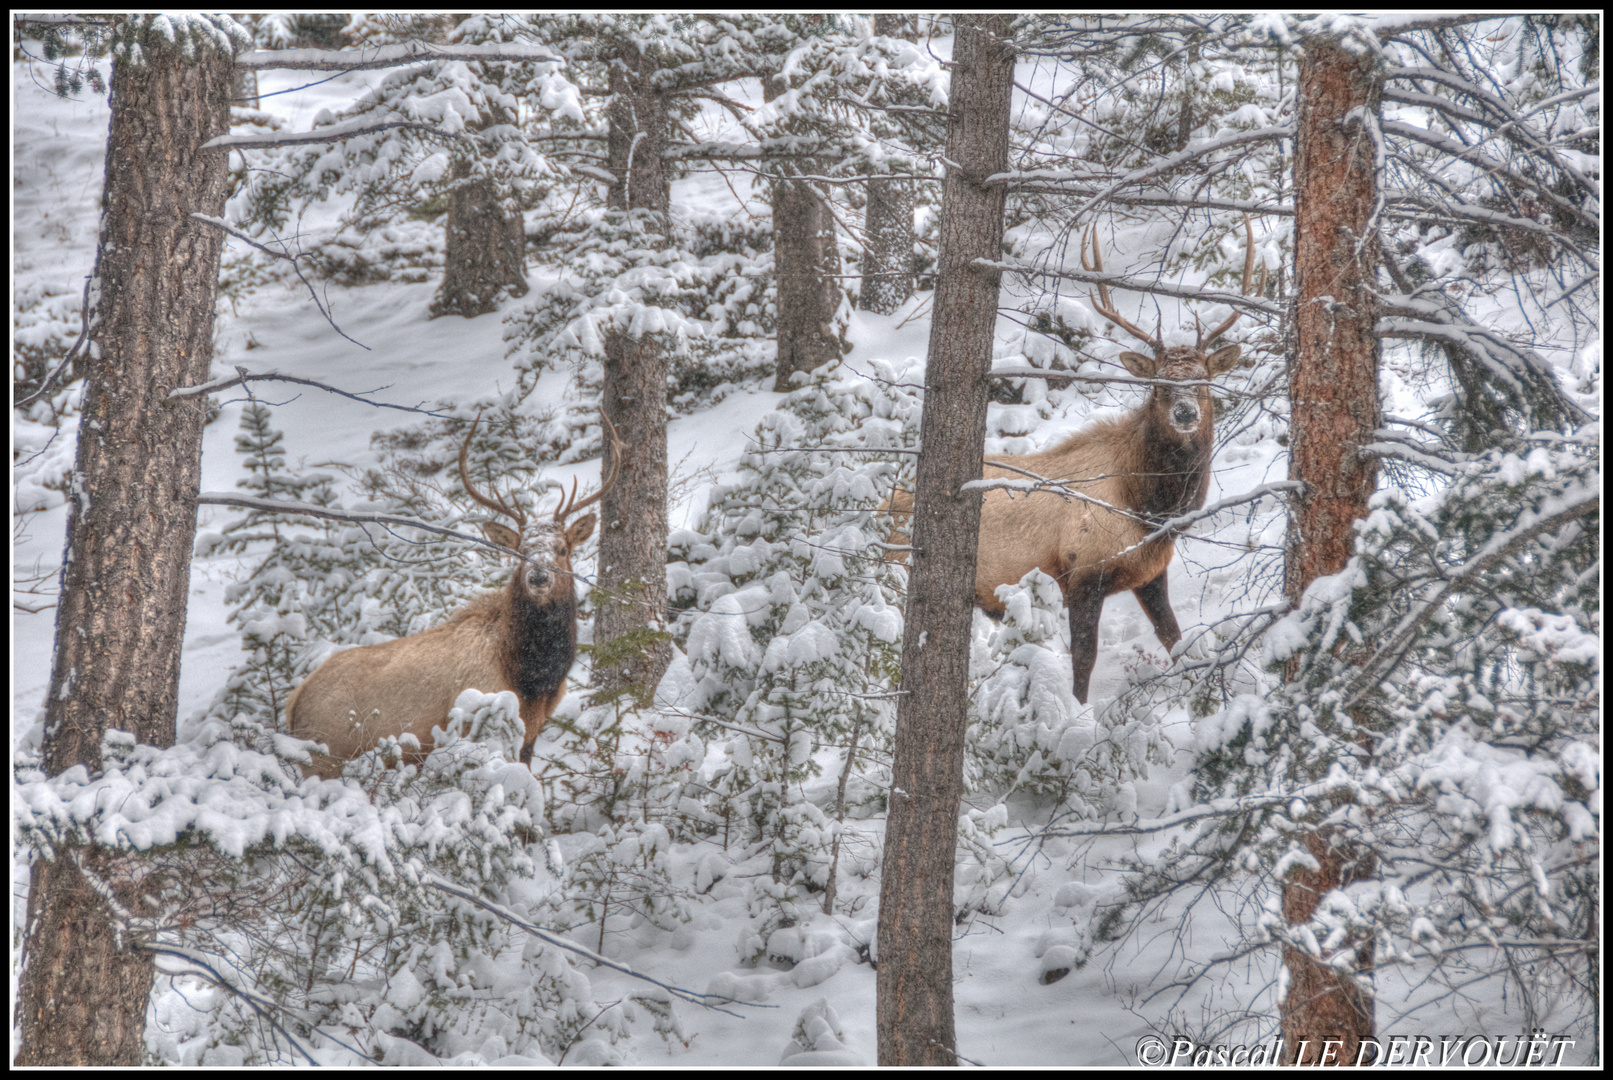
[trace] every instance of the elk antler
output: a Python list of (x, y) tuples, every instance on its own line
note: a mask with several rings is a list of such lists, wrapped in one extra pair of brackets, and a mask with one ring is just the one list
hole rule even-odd
[[(1244, 221), (1246, 233), (1246, 257), (1243, 272), (1240, 293), (1245, 296), (1250, 295), (1249, 290), (1255, 256), (1255, 246), (1249, 217), (1245, 214)], [(1227, 332), (1243, 313), (1235, 308), (1228, 318), (1207, 335), (1199, 331), (1196, 347), (1202, 352), (1205, 346)], [(1260, 281), (1256, 294), (1264, 293), (1267, 277), (1265, 267), (1262, 263)]]
[(603, 480), (600, 489), (577, 502), (577, 481), (574, 477), (570, 494), (555, 511), (554, 519), (557, 526), (563, 525), (566, 519), (577, 512), (598, 502), (614, 485), (619, 474), (622, 452), (622, 443), (614, 426), (602, 408), (600, 415), (603, 431), (609, 443), (608, 449), (611, 465), (610, 475)]
[(465, 489), (472, 499), (486, 507), (513, 519), (519, 528), (524, 530), (526, 523), (526, 516), (518, 506), (513, 506), (498, 492), (496, 484), (493, 489), (494, 498), (490, 499), (477, 491), (470, 478), (467, 465), (468, 449), (481, 415), (480, 409), (460, 450), (458, 458), (460, 475)]
[[(1094, 310), (1152, 348), (1157, 355), (1162, 347), (1162, 335), (1150, 335), (1119, 314), (1113, 307), (1106, 285), (1097, 283), (1098, 298), (1091, 298)], [(1089, 229), (1088, 236), (1091, 242), (1093, 265), (1087, 262), (1087, 238), (1082, 239), (1080, 254), (1083, 269), (1092, 272), (1104, 272), (1094, 227)]]

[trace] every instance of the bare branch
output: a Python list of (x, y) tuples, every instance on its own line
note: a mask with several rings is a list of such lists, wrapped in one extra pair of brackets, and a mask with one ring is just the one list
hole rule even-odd
[(279, 500), (228, 493), (211, 492), (198, 495), (197, 505), (212, 505), (231, 506), (262, 511), (297, 515), (362, 524), (374, 524), (415, 528), (458, 539), (477, 546), (528, 561), (520, 552), (492, 543), (482, 538), (404, 516), (383, 512), (347, 510), (288, 500)]
[[(1057, 828), (1050, 827), (1033, 834), (1037, 837), (1060, 837), (1126, 835), (1142, 835), (1166, 830), (1210, 818), (1231, 816), (1289, 803), (1297, 797), (1295, 793), (1273, 795), (1215, 799), (1206, 804), (1154, 819), (1140, 819), (1130, 824), (1120, 823), (1092, 822)], [(1025, 838), (1020, 837), (1009, 840), (997, 841), (996, 844), (1023, 843)]]
[(1023, 263), (977, 258), (970, 264), (976, 267), (1033, 276), (1044, 276), (1068, 279), (1090, 284), (1115, 285), (1129, 290), (1186, 299), (1225, 304), (1277, 318), (1285, 313), (1284, 305), (1256, 296), (1249, 296), (1218, 290), (1175, 285), (1159, 282), (1149, 282), (1119, 274), (1077, 270), (1042, 268)]
[(627, 964), (613, 960), (528, 921), (510, 909), (487, 899), (430, 871), (421, 871), (422, 882), (441, 891), (473, 903), (510, 924), (549, 944), (578, 955), (594, 963), (656, 986), (683, 1000), (734, 1016), (741, 1015), (720, 1005), (729, 1003), (761, 1008), (777, 1008), (757, 1002), (741, 1002), (725, 995), (696, 992), (666, 983), (637, 971)]
[(387, 388), (382, 386), (375, 391), (353, 393), (310, 379), (273, 372), (260, 374), (251, 373), (238, 364), (235, 369), (237, 373), (234, 377), (221, 377), (202, 384), (176, 388), (168, 394), (169, 399), (180, 399), (214, 393), (233, 386), (255, 381), (281, 381), (314, 387), (376, 407), (392, 409), (444, 419), (452, 418), (452, 413), (375, 401), (363, 395)]
[[(1049, 491), (1061, 496), (1083, 501), (1146, 525), (1153, 526), (1153, 521), (1128, 509), (1116, 506), (1068, 487), (1068, 482), (1048, 478), (1021, 467), (998, 460), (986, 459), (985, 465), (1021, 474), (1029, 480), (985, 479), (968, 481), (959, 488), (960, 492), (971, 491), (1004, 490), (1029, 494), (1038, 491)], [(1104, 477), (1082, 478), (1079, 482), (1093, 482)]]
[(1257, 398), (1266, 396), (1266, 392), (1241, 390), (1222, 385), (1213, 379), (1199, 379), (1176, 380), (1153, 378), (1144, 378), (1128, 375), (1095, 375), (1083, 374), (1064, 369), (1046, 369), (1030, 367), (1003, 367), (990, 369), (987, 373), (987, 378), (1036, 378), (1066, 383), (1111, 384), (1147, 386), (1212, 386), (1220, 393), (1241, 397)]
[[(1275, 125), (1250, 131), (1238, 132), (1200, 144), (1164, 158), (1151, 165), (1125, 174), (1091, 196), (1072, 213), (1072, 219), (1081, 219), (1089, 210), (1121, 187), (1150, 180), (1214, 152), (1248, 144), (1294, 138), (1294, 125)], [(985, 184), (1004, 184), (1013, 182), (1012, 173), (1000, 173), (986, 179)]]
[(86, 276), (81, 307), (81, 328), (79, 336), (60, 362), (47, 376), (36, 391), (14, 402), (13, 408), (26, 408), (50, 393), (82, 347), (87, 337), (91, 287), (95, 280), (93, 276)]
[(303, 255), (292, 255), (285, 248), (285, 241), (277, 241), (282, 250), (276, 250), (244, 234), (221, 219), (193, 212), (191, 218), (221, 229), (227, 234), (273, 257), (282, 259), (291, 263), (293, 270), (308, 290), (311, 298), (328, 323), (340, 336), (367, 351), (371, 351), (369, 347), (348, 335), (337, 325), (329, 312), (321, 302), (312, 284), (302, 272), (298, 261)]

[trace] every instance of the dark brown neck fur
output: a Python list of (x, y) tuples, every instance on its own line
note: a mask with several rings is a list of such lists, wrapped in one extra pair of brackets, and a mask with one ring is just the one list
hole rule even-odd
[(577, 633), (575, 593), (573, 589), (557, 590), (558, 595), (547, 604), (539, 605), (519, 585), (519, 571), (511, 586), (505, 626), (500, 627), (503, 651), (502, 664), (506, 677), (522, 702), (553, 697), (562, 689), (575, 657)]
[(1126, 418), (1116, 446), (1127, 506), (1152, 520), (1160, 521), (1203, 507), (1207, 494), (1213, 441), (1212, 402), (1200, 398), (1202, 420), (1194, 433), (1188, 436), (1174, 430), (1168, 420), (1168, 402), (1156, 393), (1144, 408)]

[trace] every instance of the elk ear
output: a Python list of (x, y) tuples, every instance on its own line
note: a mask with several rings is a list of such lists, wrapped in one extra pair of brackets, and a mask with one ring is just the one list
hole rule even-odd
[(569, 549), (574, 549), (589, 538), (593, 533), (597, 519), (595, 514), (590, 512), (571, 524), (565, 531), (565, 541)]
[(481, 528), (485, 538), (490, 542), (512, 550), (518, 550), (520, 545), (520, 537), (515, 531), (499, 522), (490, 521), (482, 523)]
[(1206, 368), (1210, 377), (1215, 377), (1232, 369), (1239, 361), (1241, 354), (1241, 346), (1234, 344), (1225, 347), (1214, 352), (1207, 358)]
[(1134, 352), (1127, 351), (1120, 354), (1119, 358), (1129, 372), (1139, 378), (1153, 378), (1157, 369), (1157, 358)]

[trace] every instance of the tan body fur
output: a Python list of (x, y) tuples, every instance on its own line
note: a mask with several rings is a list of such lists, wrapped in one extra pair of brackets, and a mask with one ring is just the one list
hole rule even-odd
[[(349, 649), (332, 656), (290, 695), (286, 708), (289, 729), (295, 736), (326, 743), (330, 754), (315, 754), (310, 771), (326, 778), (338, 776), (346, 763), (374, 748), (382, 737), (410, 734), (420, 741), (420, 751), (405, 754), (405, 760), (417, 764), (433, 749), (432, 727), (446, 726), (451, 708), (462, 690), (474, 688), (490, 694), (517, 689), (507, 671), (508, 659), (503, 643), (511, 638), (510, 609), (503, 592), (484, 594), (454, 613), (447, 621), (423, 633), (375, 645)], [(525, 729), (524, 748), (529, 748), (564, 695), (564, 682), (551, 695), (520, 699), (520, 713)]]
[[(975, 586), (976, 602), (991, 614), (1004, 609), (996, 588), (1017, 582), (1032, 569), (1040, 569), (1060, 583), (1069, 610), (1074, 693), (1085, 703), (1096, 652), (1098, 620), (1104, 598), (1120, 591), (1133, 590), (1163, 645), (1173, 648), (1181, 635), (1167, 592), (1167, 569), (1174, 553), (1174, 534), (1141, 544), (1165, 520), (1203, 507), (1208, 489), (1213, 433), (1213, 404), (1208, 387), (1156, 384), (1143, 407), (1119, 419), (1099, 421), (1039, 453), (986, 458), (985, 478), (1027, 481), (1033, 478), (1000, 465), (1011, 465), (1118, 509), (1114, 510), (1049, 489), (1030, 492), (990, 489), (983, 498)], [(1155, 358), (1127, 352), (1121, 357), (1136, 376), (1166, 380), (1206, 380), (1236, 363), (1240, 348), (1234, 345), (1210, 355), (1182, 346), (1162, 350)], [(911, 515), (912, 493), (898, 490), (885, 505), (899, 520)], [(892, 543), (906, 543), (902, 533), (894, 533)]]
[[(1163, 574), (1173, 555), (1173, 540), (1164, 537), (1116, 559), (1117, 554), (1141, 542), (1153, 529), (1134, 518), (1051, 491), (1019, 492), (992, 490), (985, 494), (981, 514), (981, 543), (976, 578), (977, 603), (988, 612), (1000, 613), (1005, 608), (994, 592), (1001, 584), (1016, 583), (1034, 566), (1062, 583), (1078, 570), (1107, 567), (1111, 574), (1107, 594), (1139, 588)], [(1032, 454), (987, 458), (985, 477), (1025, 481), (1023, 473), (992, 466), (998, 460), (1051, 480), (1062, 480), (1069, 489), (1112, 506), (1131, 508), (1145, 501), (1136, 475), (1116, 472), (1117, 463), (1137, 456), (1136, 448), (1125, 448), (1124, 442), (1142, 437), (1142, 426), (1132, 421), (1105, 421), (1069, 437), (1051, 449)], [(1186, 510), (1203, 505), (1203, 485), (1188, 495)]]
[[(1069, 614), (1074, 697), (1085, 704), (1096, 656), (1098, 624), (1105, 597), (1131, 589), (1167, 650), (1182, 637), (1168, 597), (1167, 569), (1174, 552), (1174, 531), (1142, 544), (1168, 520), (1203, 507), (1207, 495), (1213, 442), (1213, 401), (1207, 381), (1235, 366), (1242, 350), (1235, 344), (1207, 353), (1204, 348), (1234, 326), (1238, 311), (1207, 333), (1200, 329), (1195, 346), (1165, 346), (1162, 333), (1150, 334), (1117, 312), (1100, 278), (1093, 310), (1152, 348), (1152, 355), (1123, 351), (1118, 358), (1132, 375), (1152, 385), (1145, 405), (1118, 420), (1100, 421), (1037, 454), (986, 458), (983, 469), (987, 479), (1056, 481), (1075, 495), (1044, 489), (1026, 493), (988, 488), (982, 503), (975, 586), (976, 602), (989, 613), (1000, 613), (1004, 606), (994, 591), (1038, 568), (1060, 582)], [(1100, 273), (1104, 270), (1095, 229), (1082, 240), (1082, 267)], [(1241, 290), (1249, 295), (1256, 254), (1252, 225), (1245, 216), (1246, 251)], [(912, 494), (897, 490), (883, 507), (899, 519), (912, 516)], [(891, 540), (900, 545), (906, 540), (898, 531)], [(1264, 269), (1256, 293), (1265, 291)]]
[(328, 752), (315, 753), (306, 771), (329, 779), (340, 775), (346, 763), (373, 749), (383, 737), (413, 735), (420, 749), (405, 752), (405, 761), (420, 762), (434, 747), (432, 727), (446, 725), (455, 700), (465, 689), (516, 694), (525, 731), (519, 760), (529, 764), (535, 739), (563, 697), (568, 673), (575, 659), (577, 632), (576, 599), (571, 560), (574, 552), (593, 532), (597, 518), (592, 512), (566, 524), (569, 516), (599, 500), (614, 482), (621, 458), (621, 443), (608, 419), (601, 417), (613, 470), (598, 491), (579, 502), (575, 484), (549, 521), (529, 519), (525, 511), (496, 491), (491, 499), (477, 490), (469, 475), (466, 456), (477, 425), (473, 424), (459, 453), (459, 474), (471, 499), (510, 518), (516, 529), (492, 520), (481, 525), (487, 540), (521, 557), (507, 587), (476, 597), (439, 625), (421, 633), (377, 645), (354, 648), (332, 655), (288, 697), (286, 709), (287, 729), (297, 737), (325, 744)]

